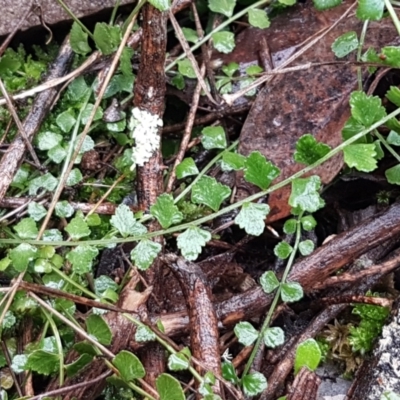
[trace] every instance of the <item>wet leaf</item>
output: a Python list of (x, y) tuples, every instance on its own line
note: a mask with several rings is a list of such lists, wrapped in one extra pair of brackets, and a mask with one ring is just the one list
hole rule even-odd
[(231, 193), (231, 189), (227, 186), (217, 182), (215, 178), (207, 177), (209, 176), (204, 176), (192, 187), (192, 194), (191, 198), (193, 203), (206, 205), (214, 211), (218, 211), (223, 201), (229, 197)]
[(259, 9), (250, 9), (248, 13), (249, 21), (250, 25), (251, 25), (257, 28), (262, 29), (268, 28), (270, 26), (270, 22), (267, 14), (266, 11)]
[(263, 190), (267, 189), (273, 180), (279, 176), (280, 170), (270, 162), (258, 151), (253, 151), (247, 158), (245, 164), (245, 173), (244, 177), (246, 181), (254, 184)]
[(337, 58), (341, 58), (345, 57), (353, 51), (357, 49), (359, 44), (357, 34), (355, 31), (351, 31), (345, 33), (337, 38), (332, 45), (332, 49)]
[(141, 362), (138, 357), (129, 351), (123, 350), (117, 354), (113, 360), (113, 364), (117, 367), (123, 379), (129, 381), (145, 377), (146, 372)]
[(251, 345), (257, 340), (259, 333), (249, 322), (240, 322), (234, 326), (234, 332), (240, 343), (246, 346), (250, 346)]
[(272, 328), (267, 328), (264, 334), (264, 342), (267, 347), (274, 348), (279, 346), (283, 344), (285, 340), (285, 335), (283, 330), (279, 327), (270, 327)]
[(294, 154), (294, 158), (296, 162), (301, 163), (306, 165), (310, 165), (314, 163), (327, 154), (328, 154), (331, 149), (328, 145), (319, 142), (310, 134), (306, 134), (299, 139), (296, 144), (296, 150)]
[(160, 400), (185, 400), (185, 395), (178, 380), (173, 377), (169, 374), (163, 373), (156, 380), (156, 385), (157, 391), (160, 396)]
[(112, 333), (107, 323), (101, 316), (91, 314), (86, 320), (86, 325), (88, 334), (95, 338), (98, 342), (106, 346), (111, 344), (112, 337)]
[(274, 247), (274, 254), (281, 259), (285, 259), (289, 257), (289, 256), (293, 250), (292, 246), (290, 246), (290, 244), (285, 241), (283, 241), (279, 243)]
[(235, 223), (241, 227), (239, 228), (245, 229), (246, 233), (252, 235), (257, 236), (261, 235), (264, 230), (265, 226), (264, 220), (268, 214), (270, 210), (269, 206), (266, 204), (260, 204), (249, 202), (243, 203), (243, 205), (239, 213), (235, 219)]
[(181, 250), (182, 254), (186, 259), (191, 261), (196, 260), (198, 256), (202, 251), (202, 249), (211, 238), (211, 234), (209, 232), (193, 226), (189, 228), (178, 236), (177, 241), (177, 247)]
[(371, 172), (377, 168), (377, 162), (376, 158), (377, 154), (376, 151), (375, 144), (352, 144), (347, 146), (343, 149), (344, 159), (345, 163), (350, 167), (353, 167), (360, 171), (367, 172)]
[(225, 131), (220, 125), (215, 127), (207, 127), (203, 128), (202, 133), (202, 137), (201, 141), (204, 148), (208, 150), (213, 149), (225, 149), (227, 145)]
[(264, 375), (258, 372), (252, 372), (242, 378), (242, 384), (244, 392), (246, 396), (254, 396), (261, 393), (262, 392), (267, 388), (267, 381)]
[(133, 236), (146, 234), (147, 229), (143, 225), (136, 220), (133, 213), (126, 204), (120, 204), (116, 210), (114, 215), (112, 216), (110, 221), (112, 226), (118, 230), (122, 237), (127, 237), (131, 235)]
[(231, 53), (235, 47), (235, 37), (233, 33), (231, 32), (221, 31), (223, 32), (217, 32), (213, 34), (212, 35), (213, 45), (215, 49), (222, 53), (227, 54)]
[(210, 10), (214, 12), (222, 14), (229, 18), (230, 17), (232, 16), (234, 8), (236, 4), (236, 0), (208, 0), (208, 5)]
[(265, 293), (269, 294), (279, 287), (280, 283), (275, 274), (273, 271), (265, 271), (267, 272), (263, 273), (260, 279), (260, 283), (262, 288)]
[(356, 13), (356, 17), (364, 21), (367, 20), (379, 20), (382, 18), (385, 5), (384, 1), (380, 0), (358, 0), (358, 5)]
[(281, 285), (281, 297), (283, 302), (287, 302), (287, 303), (299, 301), (303, 296), (303, 290), (300, 284), (296, 282), (286, 282)]
[(321, 359), (321, 351), (317, 343), (314, 339), (310, 338), (305, 341), (298, 346), (296, 350), (295, 361), (294, 366), (295, 374), (297, 374), (302, 367), (306, 367), (313, 371), (317, 368), (319, 363)]
[(173, 198), (170, 194), (165, 193), (157, 197), (156, 203), (150, 207), (150, 211), (153, 216), (156, 217), (161, 226), (165, 229), (169, 227), (182, 221), (183, 215), (175, 204)]
[(152, 264), (154, 260), (161, 250), (162, 248), (161, 244), (150, 240), (141, 240), (138, 244), (131, 252), (131, 258), (135, 266), (142, 270), (147, 270)]
[(325, 203), (320, 196), (319, 191), (321, 183), (319, 176), (312, 176), (308, 178), (299, 178), (292, 181), (292, 189), (291, 194), (289, 200), (290, 205), (295, 208), (299, 207), (302, 211), (306, 211), (312, 213), (323, 207)]
[(183, 159), (181, 163), (177, 166), (176, 170), (177, 178), (180, 179), (187, 177), (187, 176), (196, 175), (200, 172), (199, 171), (193, 159), (194, 158), (189, 157), (184, 159)]

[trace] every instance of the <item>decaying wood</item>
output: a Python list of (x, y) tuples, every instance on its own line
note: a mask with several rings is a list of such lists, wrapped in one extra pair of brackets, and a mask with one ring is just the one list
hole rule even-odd
[[(143, 8), (142, 13), (143, 20), (142, 27), (143, 32), (142, 37), (140, 64), (134, 88), (134, 106), (162, 119), (164, 113), (166, 86), (164, 69), (166, 53), (167, 36), (166, 25), (166, 15), (147, 3)], [(136, 185), (139, 207), (144, 210), (149, 210), (150, 206), (155, 203), (157, 198), (163, 191), (163, 161), (161, 151), (161, 128), (159, 128), (158, 134), (160, 146), (158, 150), (154, 152), (149, 161), (137, 169)], [(159, 343), (151, 343), (142, 354), (141, 360), (146, 370), (146, 375), (145, 379), (150, 385), (155, 386), (155, 381), (158, 376), (165, 371), (166, 365), (165, 351)], [(158, 301), (163, 298), (162, 287), (162, 266), (160, 260), (156, 259), (152, 266), (144, 274), (147, 283), (153, 286), (153, 295)], [(158, 221), (152, 221), (147, 228), (150, 232), (160, 229)], [(148, 303), (149, 311), (160, 310), (156, 300)], [(164, 240), (161, 236), (152, 239), (162, 245)]]
[[(241, 154), (248, 155), (254, 151), (259, 151), (282, 171), (275, 183), (287, 178), (300, 170), (302, 165), (294, 161), (293, 156), (297, 140), (306, 133), (310, 133), (317, 139), (335, 148), (343, 141), (341, 131), (350, 114), (348, 102), (350, 93), (357, 89), (357, 68), (352, 64), (341, 65), (327, 65), (316, 68), (301, 70), (274, 77), (258, 95), (243, 126), (238, 149)], [(238, 37), (238, 53), (231, 56), (235, 61), (245, 63), (252, 54), (250, 49), (259, 49), (261, 37), (266, 38), (270, 47), (275, 66), (279, 65), (297, 50), (301, 49), (301, 43), (322, 29), (330, 26), (347, 10), (352, 3), (346, 0), (341, 6), (325, 12), (316, 11), (311, 4), (300, 4), (287, 13), (274, 19), (269, 29), (263, 30), (250, 29)], [(349, 31), (361, 32), (363, 23), (353, 13), (342, 21), (330, 31), (315, 45), (296, 59), (292, 66), (315, 62), (335, 62), (335, 56), (331, 48), (333, 41), (342, 34)], [(364, 44), (366, 49), (372, 47), (379, 51), (382, 46), (398, 42), (398, 35), (390, 18), (368, 25), (369, 30)], [(269, 195), (268, 203), (272, 209), (267, 220), (274, 221), (290, 215), (290, 206), (288, 202), (291, 188), (287, 186)], [(312, 171), (312, 175), (319, 175), (323, 183), (329, 183), (343, 167), (342, 155), (337, 155)], [(242, 173), (237, 173), (238, 198), (243, 198), (259, 190), (243, 180)], [(240, 49), (246, 53), (247, 60), (240, 59)], [(240, 46), (241, 39), (248, 47)], [(365, 69), (364, 78), (369, 75)]]
[(321, 382), (320, 378), (316, 374), (305, 367), (303, 367), (296, 376), (291, 388), (287, 396), (287, 400), (317, 400), (317, 395), (318, 389)]
[[(198, 359), (207, 370), (200, 369), (199, 371), (202, 375), (208, 371), (221, 375), (221, 365), (220, 361), (218, 323), (214, 307), (212, 303), (212, 294), (210, 288), (207, 283), (207, 279), (199, 267), (195, 264), (187, 261), (182, 258), (170, 253), (162, 256), (177, 277), (179, 281), (187, 303), (190, 327), (191, 351), (194, 357)], [(214, 394), (220, 394), (220, 389), (218, 384), (214, 386)]]
[(373, 400), (380, 399), (383, 393), (392, 391), (397, 394), (400, 393), (400, 315), (399, 311), (400, 303), (397, 299), (393, 310), (390, 323), (383, 328), (381, 338), (376, 346), (372, 356), (364, 360), (362, 365), (356, 375), (354, 382), (347, 395), (347, 400)]
[[(26, 145), (21, 135), (18, 135), (10, 145), (7, 151), (3, 156), (0, 162), (0, 170), (2, 173), (0, 177), (0, 199), (3, 199), (23, 159), (26, 149)], [(23, 128), (25, 132), (27, 140), (32, 140), (35, 134), (39, 129), (50, 108), (58, 94), (58, 89), (55, 87), (39, 94), (35, 99), (31, 109), (23, 124)], [(69, 67), (73, 56), (73, 52), (69, 44), (68, 38), (66, 39), (60, 49), (58, 56), (51, 66), (45, 80), (57, 78), (65, 74)]]

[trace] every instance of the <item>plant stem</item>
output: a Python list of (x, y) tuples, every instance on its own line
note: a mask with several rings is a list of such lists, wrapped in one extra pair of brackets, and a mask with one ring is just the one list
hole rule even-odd
[[(365, 40), (367, 30), (369, 22), (367, 19), (364, 23), (362, 31), (360, 37), (357, 53), (357, 62), (361, 61), (361, 56), (362, 50)], [(359, 89), (361, 91), (363, 90), (362, 79), (362, 67), (360, 66), (361, 67), (357, 67), (357, 77)]]
[(247, 362), (243, 372), (242, 377), (246, 376), (252, 365), (255, 357), (262, 341), (264, 337), (265, 332), (269, 326), (271, 320), (274, 312), (279, 301), (281, 292), (281, 285), (286, 282), (286, 279), (290, 271), (294, 261), (295, 256), (297, 252), (301, 237), (301, 227), (300, 220), (303, 213), (298, 216), (296, 231), (296, 236), (294, 246), (288, 261), (280, 284), (277, 290), (261, 329), (251, 354)]
[(381, 134), (376, 130), (375, 129), (374, 134), (379, 140), (393, 156), (400, 164), (400, 157), (399, 155)]
[(400, 36), (400, 22), (394, 9), (390, 1), (391, 0), (384, 0), (385, 5), (392, 19), (393, 23), (395, 26)]
[[(211, 38), (213, 34), (223, 29), (230, 24), (230, 23), (243, 16), (250, 10), (265, 4), (269, 4), (272, 0), (261, 0), (247, 7), (223, 22), (211, 32), (205, 36), (190, 48), (191, 53), (192, 52), (203, 45), (205, 43)], [(167, 66), (166, 65), (165, 72), (166, 72), (173, 68), (178, 62), (186, 57), (186, 53), (183, 53)]]

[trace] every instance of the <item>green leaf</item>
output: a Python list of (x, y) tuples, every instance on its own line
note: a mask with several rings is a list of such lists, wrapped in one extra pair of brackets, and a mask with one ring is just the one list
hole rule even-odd
[(52, 175), (49, 173), (47, 173), (34, 179), (30, 181), (29, 186), (29, 195), (36, 195), (38, 190), (41, 188), (43, 188), (50, 192), (54, 190), (58, 184), (58, 180)]
[(282, 301), (287, 303), (299, 301), (303, 296), (303, 290), (300, 284), (296, 282), (286, 282), (281, 285), (281, 297)]
[(313, 371), (317, 368), (319, 363), (321, 359), (321, 352), (320, 348), (318, 344), (314, 339), (310, 338), (305, 341), (298, 346), (296, 350), (295, 360), (294, 367), (295, 375), (299, 372), (302, 367), (306, 367)]
[(400, 185), (400, 164), (390, 168), (385, 171), (385, 175), (389, 183), (393, 184)]
[(170, 0), (149, 0), (149, 3), (159, 10), (160, 11), (165, 11), (169, 10), (170, 6)]
[(141, 240), (138, 244), (131, 252), (131, 258), (137, 268), (141, 270), (147, 270), (152, 264), (154, 260), (162, 248), (161, 244), (150, 240)]
[(258, 9), (250, 9), (248, 13), (249, 23), (254, 27), (262, 29), (268, 28), (270, 25), (270, 21), (266, 12), (266, 11)]
[(181, 250), (182, 254), (186, 259), (191, 261), (196, 260), (198, 256), (202, 251), (202, 246), (203, 248), (210, 239), (211, 241), (211, 234), (207, 231), (194, 226), (189, 228), (178, 236), (177, 241), (177, 247)]
[(75, 375), (89, 364), (91, 363), (93, 359), (93, 355), (86, 354), (82, 354), (73, 362), (69, 364), (65, 364), (65, 367), (66, 373), (68, 377), (72, 377)]
[(341, 4), (342, 0), (313, 0), (314, 5), (316, 9), (322, 11), (322, 10), (326, 10), (337, 6)]
[(140, 342), (148, 342), (156, 340), (156, 336), (155, 334), (149, 327), (145, 326), (138, 326), (135, 333), (135, 341)]
[[(352, 137), (359, 133), (365, 129), (365, 127), (353, 117), (351, 116), (346, 122), (346, 123), (342, 131), (342, 136), (344, 140), (347, 140)], [(367, 141), (367, 136), (364, 136), (360, 138), (354, 143), (366, 143)]]
[(110, 221), (112, 226), (118, 230), (122, 237), (127, 237), (131, 235), (142, 235), (146, 233), (146, 229), (140, 222), (136, 221), (133, 213), (126, 204), (120, 204), (116, 210), (114, 216), (112, 216)]
[(400, 395), (399, 395), (392, 391), (385, 391), (380, 398), (380, 400), (400, 400)]
[(225, 65), (221, 68), (224, 74), (225, 74), (229, 77), (233, 77), (233, 76), (239, 69), (239, 64), (235, 62), (232, 62), (227, 65)]
[(231, 32), (221, 31), (223, 32), (217, 32), (213, 34), (212, 35), (213, 45), (215, 49), (222, 53), (227, 54), (231, 53), (235, 47), (235, 37), (233, 33)]
[(208, 0), (208, 5), (210, 10), (214, 12), (222, 14), (229, 18), (230, 17), (232, 16), (234, 8), (236, 4), (236, 0)]
[(15, 270), (19, 272), (23, 272), (27, 267), (30, 261), (35, 260), (37, 252), (37, 248), (29, 244), (25, 243), (21, 243), (16, 247), (9, 252), (9, 257)]
[(225, 149), (227, 145), (225, 131), (220, 125), (215, 127), (206, 127), (201, 131), (202, 135), (201, 141), (204, 148), (208, 150), (217, 148), (218, 149)]
[(70, 44), (73, 51), (78, 54), (85, 55), (91, 51), (91, 49), (88, 43), (88, 33), (84, 32), (80, 25), (78, 23), (74, 22), (71, 29), (70, 36)]
[(171, 354), (168, 359), (168, 368), (172, 371), (179, 371), (186, 370), (188, 369), (190, 365), (188, 357), (183, 353), (180, 352), (175, 354)]
[(72, 240), (78, 240), (83, 237), (89, 236), (91, 232), (86, 222), (82, 216), (75, 216), (70, 222), (65, 229), (69, 234), (71, 236)]
[(6, 257), (0, 260), (0, 272), (5, 271), (11, 263), (11, 259), (7, 257)]
[(257, 236), (261, 235), (264, 230), (265, 226), (264, 220), (270, 211), (270, 207), (266, 204), (260, 204), (249, 202), (245, 202), (242, 207), (239, 213), (235, 219), (235, 223), (245, 230), (247, 234)]
[(279, 243), (274, 247), (274, 253), (277, 257), (281, 259), (285, 259), (288, 258), (291, 253), (292, 253), (293, 249), (291, 245), (285, 241), (283, 241)]
[(299, 243), (299, 250), (301, 254), (301, 255), (306, 256), (310, 254), (314, 251), (314, 243), (310, 240), (304, 240)]
[(272, 271), (265, 271), (260, 278), (260, 283), (262, 288), (265, 293), (269, 294), (279, 287), (280, 283), (277, 278), (274, 272)]
[(196, 43), (199, 39), (196, 30), (190, 28), (184, 27), (182, 27), (182, 31), (183, 35), (188, 42)]
[(173, 377), (169, 374), (163, 373), (156, 379), (156, 385), (157, 391), (160, 396), (160, 400), (185, 400), (185, 395), (178, 380)]
[(195, 79), (196, 78), (196, 74), (191, 63), (189, 59), (185, 58), (185, 59), (178, 61), (178, 71), (184, 76), (191, 79)]
[(309, 216), (302, 217), (301, 220), (302, 227), (305, 231), (309, 231), (313, 230), (316, 226), (317, 225), (317, 221), (315, 219), (312, 215), (307, 215)]
[(287, 234), (293, 234), (296, 232), (297, 226), (297, 220), (296, 220), (292, 218), (285, 221), (283, 228), (284, 233)]
[(68, 133), (72, 128), (75, 125), (76, 121), (73, 110), (69, 109), (68, 109), (58, 115), (56, 119), (56, 122), (63, 132)]
[(95, 338), (99, 343), (107, 346), (111, 344), (112, 338), (112, 333), (108, 325), (105, 321), (101, 316), (91, 314), (86, 320), (86, 325), (88, 334)]
[(28, 212), (31, 217), (36, 221), (40, 221), (47, 213), (47, 211), (44, 206), (36, 202), (32, 201), (28, 206)]
[(67, 152), (65, 148), (60, 145), (58, 145), (49, 150), (47, 154), (50, 159), (55, 163), (58, 164), (62, 162), (65, 158), (67, 154)]
[(324, 206), (325, 204), (319, 194), (320, 184), (320, 180), (319, 176), (312, 176), (308, 178), (298, 178), (292, 181), (292, 189), (291, 194), (289, 200), (289, 204), (294, 208), (299, 207), (302, 211), (306, 211), (311, 213), (316, 211)]
[(360, 171), (367, 172), (371, 172), (377, 168), (377, 162), (376, 158), (377, 154), (376, 151), (375, 144), (371, 143), (372, 144), (352, 144), (347, 146), (343, 149), (344, 159), (345, 163), (350, 167), (353, 167)]
[[(94, 108), (94, 104), (88, 103), (82, 113), (81, 123), (85, 125), (88, 121), (92, 113)], [(99, 106), (96, 110), (93, 120), (94, 121), (100, 120), (103, 116), (103, 112), (101, 108)], [(83, 152), (93, 149), (91, 148), (87, 150), (85, 149)]]
[(279, 174), (280, 170), (265, 158), (260, 152), (256, 151), (251, 153), (247, 158), (245, 162), (245, 172), (244, 177), (246, 181), (254, 184), (263, 190), (267, 189), (271, 183)]
[(222, 374), (223, 378), (230, 382), (231, 382), (236, 385), (237, 384), (239, 383), (239, 380), (235, 370), (235, 368), (231, 362), (223, 362), (221, 368), (222, 366)]
[(200, 172), (199, 171), (193, 159), (194, 158), (189, 157), (184, 159), (183, 159), (181, 163), (177, 166), (176, 170), (177, 178), (180, 179), (187, 177), (187, 176), (196, 175)]
[(400, 146), (400, 134), (392, 130), (391, 132), (390, 130), (388, 137), (387, 135), (387, 140), (388, 144), (395, 146)]
[(400, 107), (400, 90), (399, 88), (395, 86), (391, 86), (389, 90), (386, 93), (386, 98), (398, 107)]
[(78, 168), (74, 168), (70, 173), (68, 176), (66, 183), (67, 186), (71, 186), (70, 187), (75, 185), (82, 181), (83, 177), (82, 173), (81, 172)]
[(279, 327), (270, 327), (272, 328), (267, 328), (265, 332), (263, 337), (265, 345), (268, 347), (273, 348), (277, 347), (283, 344), (285, 340), (285, 335), (283, 330)]
[(61, 142), (63, 138), (62, 135), (52, 132), (49, 131), (39, 132), (37, 139), (38, 144), (38, 148), (41, 150), (49, 150), (56, 146)]
[(93, 35), (96, 46), (104, 55), (109, 55), (116, 51), (121, 41), (121, 30), (119, 26), (111, 26), (103, 22), (96, 23)]
[(221, 167), (223, 171), (229, 171), (233, 170), (237, 171), (243, 169), (245, 165), (246, 158), (243, 155), (236, 153), (224, 151), (222, 156)]
[(42, 350), (34, 350), (28, 357), (26, 366), (31, 370), (44, 375), (49, 375), (59, 370), (59, 355)]
[(37, 228), (35, 220), (32, 218), (23, 218), (19, 223), (14, 226), (14, 228), (13, 228), (21, 239), (35, 239), (38, 233), (38, 228)]
[(73, 271), (79, 274), (83, 274), (91, 272), (93, 260), (98, 254), (98, 249), (94, 247), (85, 245), (79, 245), (66, 254), (66, 259), (71, 262)]
[(55, 208), (55, 213), (58, 217), (63, 218), (67, 218), (71, 217), (74, 213), (74, 209), (70, 203), (65, 200), (59, 202), (57, 202)]
[(171, 79), (171, 84), (177, 88), (179, 90), (183, 90), (185, 87), (185, 80), (182, 74), (178, 73)]
[(257, 340), (259, 333), (249, 322), (240, 322), (234, 326), (234, 332), (239, 342), (245, 346), (249, 346), (251, 345)]
[(242, 378), (242, 384), (244, 392), (246, 396), (255, 396), (258, 394), (262, 393), (267, 387), (267, 381), (264, 375), (259, 372), (255, 371), (247, 375)]
[(178, 208), (174, 203), (174, 198), (169, 194), (165, 193), (159, 196), (158, 196), (154, 205), (150, 207), (150, 214), (156, 217), (163, 229), (167, 228), (182, 221), (183, 215)]
[(345, 57), (353, 51), (357, 49), (359, 44), (357, 34), (355, 31), (351, 31), (345, 33), (337, 38), (333, 43), (331, 47), (336, 57), (341, 58)]
[(85, 97), (89, 90), (89, 86), (86, 83), (85, 78), (81, 75), (74, 79), (68, 86), (67, 91), (66, 93), (69, 100), (73, 102), (76, 102), (81, 100)]
[(121, 375), (124, 380), (129, 381), (142, 378), (145, 376), (146, 372), (141, 362), (137, 356), (132, 353), (125, 350), (123, 350), (117, 354), (113, 360), (113, 364), (117, 367)]
[(364, 21), (369, 20), (379, 20), (382, 18), (385, 4), (383, 0), (358, 0), (358, 5), (356, 13), (356, 17)]
[(213, 178), (206, 176), (204, 176), (193, 186), (192, 191), (191, 199), (193, 203), (206, 205), (214, 211), (218, 211), (223, 201), (229, 197), (231, 193), (231, 189), (227, 186), (217, 182), (215, 178)]
[(366, 127), (369, 127), (380, 120), (386, 116), (386, 109), (382, 106), (380, 97), (374, 96), (368, 96), (365, 92), (357, 91), (353, 91), (350, 97), (350, 101), (351, 113), (354, 118), (359, 122)]
[(250, 76), (259, 74), (263, 72), (263, 70), (260, 66), (256, 65), (252, 65), (248, 67), (247, 66), (246, 71), (245, 69), (246, 74)]
[(34, 263), (33, 268), (35, 272), (39, 274), (50, 273), (52, 270), (52, 265), (48, 260), (41, 258), (37, 258)]
[(294, 158), (296, 162), (308, 165), (310, 165), (314, 163), (327, 154), (328, 154), (331, 149), (329, 146), (323, 143), (319, 143), (311, 134), (305, 134), (297, 141), (296, 146), (296, 150), (294, 154)]

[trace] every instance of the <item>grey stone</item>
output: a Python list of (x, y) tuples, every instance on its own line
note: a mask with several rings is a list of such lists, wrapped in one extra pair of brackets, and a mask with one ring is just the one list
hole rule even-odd
[[(25, 14), (32, 3), (32, 0), (0, 0), (0, 8), (1, 12), (0, 19), (0, 36), (6, 35), (11, 32)], [(114, 7), (116, 0), (64, 0), (64, 2), (78, 18), (90, 15), (105, 9), (110, 9)], [(40, 5), (41, 10), (41, 14), (46, 24), (51, 25), (63, 21), (72, 19), (63, 9), (56, 0), (36, 0), (35, 4)], [(32, 12), (23, 25), (22, 30), (41, 25), (39, 16)], [(122, 0), (120, 5), (137, 2), (133, 0)]]

